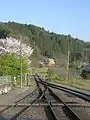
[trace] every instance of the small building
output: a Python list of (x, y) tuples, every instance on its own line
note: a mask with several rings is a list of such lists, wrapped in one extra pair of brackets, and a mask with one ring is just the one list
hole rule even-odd
[(44, 62), (40, 62), (40, 67), (52, 67), (56, 66), (56, 63), (54, 59), (52, 58), (46, 58), (45, 57)]
[(48, 66), (55, 66), (55, 62), (54, 59), (50, 58), (48, 58), (49, 64), (48, 62)]

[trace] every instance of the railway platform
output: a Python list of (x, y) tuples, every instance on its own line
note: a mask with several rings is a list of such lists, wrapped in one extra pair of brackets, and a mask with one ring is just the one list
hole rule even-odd
[(20, 87), (12, 89), (9, 93), (2, 95), (0, 95), (0, 105), (6, 105), (14, 103), (16, 101), (17, 101), (26, 95), (31, 92), (35, 89), (35, 86), (29, 86), (31, 87), (27, 87), (19, 88)]

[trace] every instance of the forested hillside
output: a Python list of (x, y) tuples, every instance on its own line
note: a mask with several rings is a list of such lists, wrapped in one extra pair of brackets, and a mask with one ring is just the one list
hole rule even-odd
[(73, 38), (69, 35), (64, 35), (58, 34), (51, 32), (47, 31), (43, 28), (38, 27), (30, 24), (29, 25), (25, 24), (22, 24), (13, 22), (10, 22), (6, 23), (0, 23), (0, 38), (3, 37), (9, 36), (17, 38), (22, 34), (23, 38), (23, 42), (27, 42), (25, 43), (30, 44), (34, 47), (35, 51), (34, 49), (34, 53), (37, 57), (37, 53), (38, 54), (45, 56), (49, 55), (54, 56), (56, 57), (60, 55), (60, 53), (65, 54), (66, 56), (68, 49), (70, 49), (72, 55), (76, 54), (74, 53), (80, 53), (77, 55), (81, 55), (82, 52), (85, 46), (86, 48), (87, 44), (87, 43), (83, 42), (85, 41), (80, 40), (77, 38)]

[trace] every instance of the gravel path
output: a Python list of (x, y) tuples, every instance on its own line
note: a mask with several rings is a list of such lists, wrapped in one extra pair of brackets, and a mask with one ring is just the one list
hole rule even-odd
[(31, 87), (17, 88), (15, 88), (8, 93), (9, 94), (0, 95), (0, 105), (11, 104), (15, 102), (25, 96), (31, 92), (35, 89), (35, 86), (31, 86)]

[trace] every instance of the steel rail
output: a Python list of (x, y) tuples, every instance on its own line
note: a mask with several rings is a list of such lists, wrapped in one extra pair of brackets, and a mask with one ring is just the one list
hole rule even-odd
[(59, 96), (55, 94), (54, 91), (53, 91), (49, 88), (47, 89), (51, 92), (49, 93), (53, 93), (51, 94), (56, 97), (59, 101), (60, 103), (61, 101), (68, 112), (69, 113), (68, 116), (74, 120), (80, 120), (80, 118), (68, 105), (59, 97), (57, 97)]
[[(68, 114), (69, 112), (68, 117), (76, 120), (80, 120), (80, 118), (68, 105), (61, 99), (48, 87), (47, 86), (48, 92), (50, 92), (53, 96), (53, 97), (59, 101), (61, 104), (61, 101), (68, 112)], [(58, 119), (57, 115), (56, 115), (54, 110), (52, 106), (52, 102), (49, 101), (47, 95), (46, 97), (46, 93), (45, 92), (45, 97), (49, 105), (49, 107), (53, 114), (55, 120), (59, 120)], [(46, 86), (48, 85), (46, 84), (45, 84)], [(41, 79), (40, 81), (42, 82)]]
[(47, 102), (47, 106), (52, 117), (52, 120), (58, 120), (57, 117), (54, 112), (49, 101), (48, 100), (45, 94), (48, 89), (47, 88), (46, 84), (43, 84), (45, 88), (45, 92), (43, 92), (40, 86), (41, 81), (42, 82), (39, 78), (40, 82), (38, 82), (38, 78), (35, 76), (34, 76), (36, 83), (40, 88), (40, 91), (44, 93), (44, 98)]
[[(49, 111), (51, 111), (52, 115), (52, 119), (54, 120), (58, 120), (58, 118), (52, 106), (52, 102), (48, 99), (46, 92), (45, 93), (44, 98), (47, 100)], [(62, 102), (65, 107), (68, 108), (68, 106), (59, 98), (58, 98), (56, 94), (49, 89), (49, 87), (47, 87), (49, 93), (53, 93), (52, 94), (54, 98), (55, 99), (56, 99), (61, 103)], [(72, 117), (71, 116), (74, 118), (76, 119), (74, 120), (80, 120), (80, 119), (71, 109), (67, 109), (71, 114), (72, 115), (68, 117)], [(44, 84), (43, 83), (41, 79), (38, 80), (40, 80), (39, 83), (42, 84), (45, 86), (46, 86), (48, 85), (44, 83)], [(37, 82), (38, 82), (38, 81), (37, 80)]]
[(29, 108), (32, 107), (33, 103), (34, 103), (40, 98), (39, 95), (37, 99), (36, 97), (31, 103), (31, 105), (28, 105), (26, 106), (16, 114), (9, 120), (15, 120), (19, 117), (21, 117), (19, 116)]
[(16, 104), (21, 101), (27, 98), (28, 97), (29, 97), (35, 93), (38, 89), (37, 87), (36, 89), (22, 98), (18, 100), (15, 102)]
[(16, 120), (19, 116), (20, 118), (20, 115), (28, 109), (30, 109), (33, 105), (34, 104), (43, 98), (43, 97), (45, 93), (46, 89), (43, 91), (42, 90), (38, 83), (36, 79), (35, 80), (39, 91), (39, 95), (38, 98), (37, 98), (34, 100), (29, 104), (26, 105), (28, 106), (26, 106), (15, 115), (9, 120)]
[(60, 85), (56, 85), (52, 83), (47, 82), (42, 80), (41, 79), (39, 76), (37, 76), (40, 81), (37, 82), (41, 82), (43, 84), (47, 84), (45, 85), (50, 86), (56, 89), (66, 92), (79, 97), (80, 98), (81, 98), (86, 101), (90, 102), (90, 95), (86, 93), (85, 93), (75, 90), (65, 87), (64, 87)]
[[(48, 86), (48, 83), (44, 81), (42, 81), (42, 79), (39, 78), (39, 81), (38, 82), (41, 83), (41, 84), (46, 85), (49, 91), (53, 94), (54, 97), (56, 97), (58, 100), (63, 103), (66, 110), (69, 112), (67, 114), (68, 114), (68, 116), (71, 120), (72, 118), (76, 120), (81, 120), (82, 117), (83, 120), (86, 119), (88, 120), (87, 116), (81, 116), (81, 119), (80, 116), (77, 115), (75, 111), (65, 102), (60, 97), (58, 97), (58, 95), (55, 94), (55, 93), (50, 89), (50, 87), (55, 88), (57, 89), (57, 86), (52, 86), (50, 82)], [(60, 90), (67, 92), (66, 90), (63, 90), (64, 89), (58, 88)], [(78, 95), (79, 93), (78, 94), (73, 93), (74, 95), (80, 96), (80, 95)], [(68, 91), (68, 93), (72, 93), (71, 91)], [(86, 117), (83, 119), (83, 117)], [(49, 106), (52, 107), (52, 106)], [(53, 111), (53, 108), (52, 111)], [(51, 86), (49, 87), (49, 86)], [(55, 117), (57, 119), (57, 118)], [(82, 98), (82, 97), (81, 98)], [(85, 98), (84, 98), (85, 99)], [(51, 105), (51, 104), (50, 104)]]
[[(4, 112), (9, 110), (13, 108), (14, 107), (16, 107), (19, 102), (34, 94), (38, 89), (37, 87), (36, 89), (27, 95), (15, 102), (15, 104), (11, 105), (10, 105), (2, 110), (1, 109), (0, 114), (1, 116)], [(6, 105), (5, 104), (5, 106), (6, 106)]]

